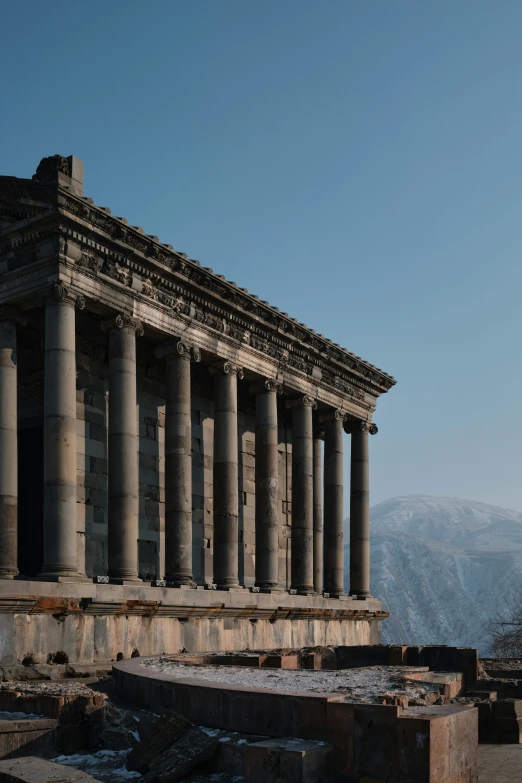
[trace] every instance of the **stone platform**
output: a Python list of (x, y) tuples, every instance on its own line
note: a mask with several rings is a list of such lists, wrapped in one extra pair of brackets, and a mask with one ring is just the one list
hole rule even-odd
[(112, 661), (134, 655), (152, 656), (183, 651), (209, 651), (283, 648), (287, 647), (372, 645), (380, 643), (381, 621), (388, 616), (377, 599), (329, 599), (316, 595), (308, 596), (254, 593), (246, 589), (229, 591), (151, 587), (145, 584), (129, 586), (80, 582), (53, 582), (0, 580), (0, 665), (12, 666), (28, 658), (43, 663), (59, 658), (56, 663), (92, 663)]

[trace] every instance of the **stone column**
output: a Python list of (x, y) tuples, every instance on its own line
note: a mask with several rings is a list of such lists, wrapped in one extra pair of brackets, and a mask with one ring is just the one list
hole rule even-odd
[(343, 487), (343, 428), (344, 414), (337, 409), (325, 421), (324, 486), (324, 590), (334, 597), (339, 597), (344, 594), (344, 526)]
[(194, 586), (192, 563), (192, 446), (191, 423), (191, 360), (200, 361), (200, 351), (181, 341), (174, 341), (160, 347), (156, 352), (157, 357), (166, 357), (165, 453), (165, 577), (168, 587)]
[(109, 332), (109, 427), (108, 482), (108, 574), (111, 582), (119, 584), (139, 582), (138, 575), (138, 461), (136, 365), (136, 335), (144, 335), (141, 322), (125, 314), (119, 314), (114, 320), (105, 325)]
[(76, 369), (75, 346), (75, 307), (82, 310), (86, 301), (71, 292), (60, 282), (53, 286), (51, 294), (46, 300), (45, 313), (44, 421), (44, 459), (43, 566), (40, 578), (53, 581), (63, 579), (78, 578), (77, 534), (76, 471), (77, 454), (76, 443)]
[(238, 527), (239, 505), (238, 470), (237, 378), (243, 378), (243, 369), (227, 361), (212, 368), (216, 374), (215, 383), (214, 412), (214, 469), (213, 482), (214, 504), (214, 580), (218, 589), (228, 589), (238, 587)]
[(369, 462), (368, 433), (376, 434), (378, 430), (376, 425), (366, 422), (348, 423), (347, 431), (351, 432), (351, 481), (350, 504), (350, 593), (362, 599), (370, 596), (370, 516), (369, 493)]
[(263, 592), (278, 591), (279, 581), (278, 556), (279, 552), (279, 495), (277, 394), (282, 392), (282, 385), (273, 380), (266, 380), (263, 384), (255, 385), (256, 397), (255, 464), (255, 584)]
[(18, 574), (17, 559), (17, 512), (18, 490), (17, 465), (17, 370), (16, 347), (16, 315), (8, 307), (1, 307), (0, 312), (0, 578), (12, 579)]
[(312, 594), (314, 589), (313, 572), (313, 435), (312, 410), (318, 405), (313, 399), (305, 395), (293, 404), (292, 421), (292, 518), (291, 541), (291, 588), (300, 594)]
[(323, 436), (320, 430), (314, 431), (313, 448), (313, 557), (314, 585), (315, 592), (320, 593), (323, 591), (323, 509), (322, 486), (322, 442)]

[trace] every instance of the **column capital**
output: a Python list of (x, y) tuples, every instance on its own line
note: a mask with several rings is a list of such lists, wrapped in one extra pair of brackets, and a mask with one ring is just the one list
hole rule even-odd
[(85, 297), (69, 289), (69, 287), (60, 282), (55, 282), (45, 291), (40, 295), (40, 305), (43, 306), (53, 303), (64, 303), (73, 306), (78, 310), (83, 310), (85, 307)]
[(106, 320), (102, 322), (101, 327), (104, 332), (108, 332), (112, 330), (127, 328), (129, 327), (134, 329), (137, 336), (141, 337), (144, 333), (144, 329), (141, 320), (120, 311), (115, 317)]
[(154, 350), (157, 358), (167, 358), (171, 356), (183, 357), (183, 358), (197, 362), (201, 362), (201, 354), (199, 349), (196, 345), (191, 345), (181, 340), (172, 340), (164, 343)]
[(305, 394), (305, 395), (292, 399), (285, 400), (285, 404), (287, 409), (297, 407), (312, 408), (313, 410), (317, 409), (317, 401), (310, 396)]
[(346, 412), (339, 409), (328, 409), (326, 410), (321, 410), (318, 415), (318, 419), (321, 424), (327, 424), (333, 421), (338, 421), (344, 424), (346, 422), (347, 416)]
[(362, 433), (368, 433), (374, 435), (378, 433), (378, 429), (377, 425), (369, 421), (353, 420), (347, 420), (344, 424), (344, 429), (347, 434)]
[(15, 306), (5, 304), (0, 306), (0, 322), (8, 322), (14, 324), (18, 326), (24, 326), (27, 322), (27, 317)]
[(283, 390), (283, 386), (282, 382), (275, 379), (268, 379), (261, 379), (254, 381), (249, 388), (250, 392), (254, 394), (264, 394), (274, 392), (278, 395), (282, 395)]
[(239, 379), (243, 379), (244, 376), (244, 372), (243, 368), (228, 360), (220, 360), (209, 365), (209, 371), (215, 375), (236, 375)]

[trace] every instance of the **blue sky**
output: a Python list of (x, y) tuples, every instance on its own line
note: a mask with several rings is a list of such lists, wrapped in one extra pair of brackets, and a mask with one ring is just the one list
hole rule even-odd
[(381, 431), (372, 440), (372, 501), (413, 493), (460, 496), (522, 510), (521, 315), (522, 264), (522, 102), (520, 89), (522, 5), (518, 0), (439, 0), (435, 4), (413, 0), (281, 0), (112, 1), (83, 3), (27, 1), (2, 7), (0, 173), (30, 177), (43, 155), (72, 153), (85, 160), (85, 194), (275, 305), (397, 377), (398, 385), (380, 400), (375, 419)]

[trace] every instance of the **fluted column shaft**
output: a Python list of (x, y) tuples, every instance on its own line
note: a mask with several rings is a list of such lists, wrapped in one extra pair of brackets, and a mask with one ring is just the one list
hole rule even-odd
[(113, 583), (138, 582), (138, 477), (136, 361), (136, 333), (143, 334), (141, 323), (127, 316), (120, 315), (109, 329), (109, 443), (108, 476), (108, 576)]
[(17, 574), (17, 513), (18, 491), (17, 462), (17, 373), (16, 350), (16, 326), (14, 322), (1, 319), (0, 324), (0, 578), (11, 579)]
[(337, 410), (331, 419), (325, 421), (324, 486), (324, 590), (332, 595), (337, 597), (344, 594), (344, 548), (343, 491), (343, 415)]
[(237, 378), (242, 376), (242, 370), (227, 361), (216, 371), (214, 407), (214, 473), (213, 480), (214, 502), (214, 580), (218, 589), (230, 589), (238, 586), (238, 528), (239, 506), (238, 473), (238, 433), (237, 410)]
[(278, 557), (279, 551), (279, 501), (277, 393), (281, 388), (274, 382), (268, 379), (256, 396), (255, 463), (255, 554), (255, 584), (263, 590), (276, 590), (279, 583)]
[(78, 576), (77, 538), (76, 475), (76, 369), (75, 346), (75, 305), (83, 306), (82, 298), (77, 299), (61, 283), (53, 287), (52, 296), (46, 301), (45, 318), (44, 416), (44, 462), (43, 565), (41, 577), (50, 580)]
[(292, 416), (292, 518), (291, 541), (291, 585), (298, 593), (311, 594), (314, 588), (313, 575), (313, 438), (312, 409), (316, 403), (306, 396), (293, 407)]
[(192, 350), (184, 342), (178, 342), (169, 348), (165, 348), (166, 358), (165, 458), (165, 578), (169, 587), (178, 587), (185, 585), (193, 586), (192, 549), (192, 446), (191, 423), (191, 359), (199, 360), (199, 352)]
[(323, 509), (322, 486), (322, 437), (316, 433), (313, 440), (313, 547), (314, 591), (320, 593), (323, 589)]
[(370, 596), (370, 512), (369, 489), (369, 454), (368, 433), (373, 434), (377, 432), (377, 426), (363, 422), (351, 429), (351, 480), (350, 503), (350, 594), (363, 598)]

